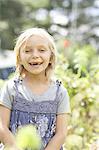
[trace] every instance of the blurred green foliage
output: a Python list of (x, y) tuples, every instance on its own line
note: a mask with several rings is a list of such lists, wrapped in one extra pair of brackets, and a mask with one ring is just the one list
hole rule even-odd
[(94, 140), (99, 138), (99, 120), (98, 116), (99, 112), (99, 57), (96, 52), (94, 48), (93, 49), (90, 45), (86, 45), (80, 48), (80, 46), (69, 47), (69, 49), (67, 46), (68, 51), (68, 55), (63, 54), (63, 52), (59, 53), (58, 60), (58, 64), (56, 68), (56, 76), (62, 81), (64, 85), (68, 90), (70, 97), (71, 107), (71, 111), (70, 124), (68, 127), (68, 134), (65, 146), (67, 150), (89, 150), (90, 145)]
[(98, 51), (99, 46), (98, 43), (99, 39), (99, 35), (98, 28), (99, 24), (98, 20), (99, 16), (98, 9), (99, 6), (97, 0), (93, 1), (94, 0), (85, 0), (87, 1), (81, 0), (80, 1), (74, 0), (0, 0), (0, 49), (5, 50), (3, 49), (8, 49), (12, 50), (14, 47), (15, 43), (14, 39), (20, 34), (20, 32), (28, 28), (35, 27), (42, 27), (48, 30), (50, 34), (54, 35), (56, 37), (61, 39), (63, 36), (66, 37), (72, 37), (73, 40), (77, 42), (85, 44), (86, 43), (88, 43), (95, 46)]

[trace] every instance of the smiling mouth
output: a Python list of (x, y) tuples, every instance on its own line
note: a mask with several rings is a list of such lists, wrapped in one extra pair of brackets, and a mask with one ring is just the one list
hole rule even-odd
[(43, 63), (37, 62), (32, 62), (34, 63), (29, 63), (29, 65), (34, 66), (38, 66), (42, 64)]

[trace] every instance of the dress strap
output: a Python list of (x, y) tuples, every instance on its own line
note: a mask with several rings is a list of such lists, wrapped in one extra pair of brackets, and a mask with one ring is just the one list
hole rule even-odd
[(18, 84), (22, 84), (22, 80), (20, 78), (16, 78), (15, 80), (14, 78), (14, 83), (16, 90), (16, 95), (18, 98), (19, 93)]
[(61, 85), (61, 81), (57, 80), (56, 81), (57, 88), (56, 93), (55, 100), (57, 100), (59, 91)]

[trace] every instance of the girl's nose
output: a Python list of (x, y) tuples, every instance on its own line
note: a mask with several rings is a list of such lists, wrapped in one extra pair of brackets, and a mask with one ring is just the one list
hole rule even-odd
[(37, 49), (33, 49), (32, 53), (32, 57), (39, 57), (39, 54)]

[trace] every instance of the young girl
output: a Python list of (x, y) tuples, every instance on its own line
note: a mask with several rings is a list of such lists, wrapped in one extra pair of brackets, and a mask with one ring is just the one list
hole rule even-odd
[(55, 81), (51, 78), (55, 67), (56, 55), (56, 50), (55, 45), (53, 39), (50, 34), (47, 33), (44, 29), (38, 28), (31, 28), (22, 33), (19, 37), (16, 43), (15, 49), (16, 57), (16, 70), (19, 74), (14, 78), (9, 80), (6, 84), (2, 90), (0, 98), (0, 140), (4, 145), (9, 147), (13, 150), (19, 150), (15, 142), (15, 137), (13, 136), (16, 132), (18, 128), (23, 125), (31, 124), (36, 126), (38, 132), (42, 140), (42, 146), (41, 150), (63, 150), (62, 146), (65, 140), (67, 127), (67, 123), (68, 113), (70, 113), (70, 108), (68, 94), (66, 90), (63, 86), (59, 81)]

